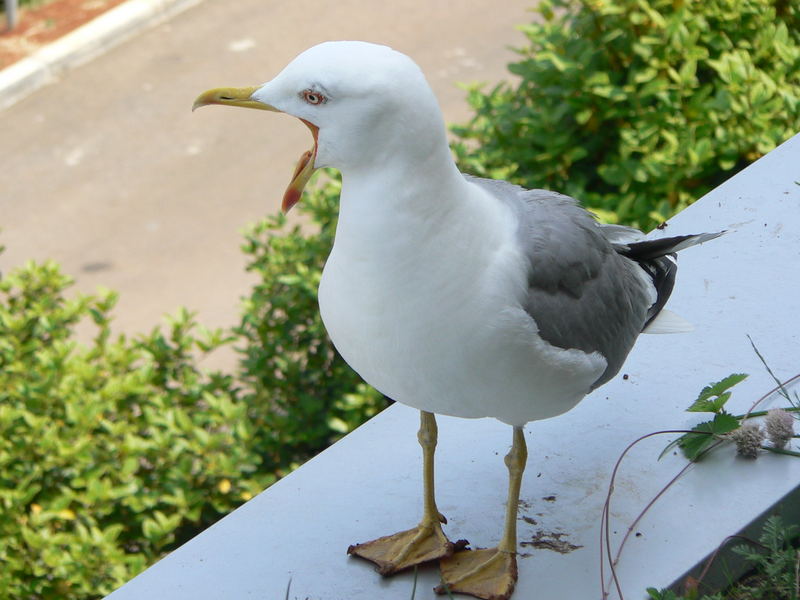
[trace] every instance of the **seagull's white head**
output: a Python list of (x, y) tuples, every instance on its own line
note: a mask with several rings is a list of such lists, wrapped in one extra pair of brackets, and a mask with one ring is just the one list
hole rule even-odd
[(314, 135), (314, 146), (301, 157), (283, 200), (283, 211), (288, 210), (299, 200), (303, 189), (316, 168), (330, 166), (345, 172), (371, 168), (382, 163), (401, 160), (423, 161), (442, 146), (446, 149), (446, 135), (440, 110), (435, 97), (419, 67), (407, 56), (388, 47), (364, 42), (341, 41), (323, 43), (306, 50), (285, 67), (274, 79), (260, 86), (241, 88), (216, 88), (203, 93), (195, 101), (194, 108), (210, 104), (238, 106), (286, 113), (301, 119)]

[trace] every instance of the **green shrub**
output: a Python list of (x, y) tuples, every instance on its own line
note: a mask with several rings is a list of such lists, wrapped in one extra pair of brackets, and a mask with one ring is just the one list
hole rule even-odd
[[(246, 405), (236, 399), (231, 378), (220, 373), (204, 374), (197, 369), (194, 351), (214, 349), (224, 342), (219, 333), (199, 332), (186, 310), (172, 318), (168, 335), (157, 330), (134, 341), (110, 338), (109, 315), (116, 297), (110, 292), (67, 299), (64, 293), (70, 282), (53, 263), (29, 264), (0, 281), (0, 564), (0, 596), (4, 598), (93, 598), (107, 593), (175, 545), (209, 524), (273, 481), (274, 475), (258, 471), (260, 459), (248, 449), (256, 433), (246, 417)], [(73, 341), (76, 325), (84, 318), (93, 318), (99, 333), (87, 348)]]
[(476, 113), (471, 123), (453, 129), (463, 139), (455, 146), (462, 169), (481, 175), (508, 178), (528, 187), (546, 187), (575, 196), (605, 219), (649, 227), (673, 214), (800, 130), (800, 4), (784, 0), (544, 0), (537, 9), (544, 21), (522, 27), (531, 45), (519, 51), (521, 60), (508, 66), (519, 82), (501, 84), (487, 93), (472, 87), (468, 98)]
[[(133, 340), (110, 336), (110, 314), (117, 297), (110, 292), (66, 298), (70, 281), (54, 263), (28, 264), (0, 279), (0, 593), (0, 598), (61, 599), (95, 598), (103, 596), (249, 498), (379, 410), (385, 401), (373, 390), (364, 387), (325, 341), (313, 293), (334, 225), (334, 187), (308, 198), (308, 213), (322, 234), (305, 237), (278, 218), (258, 225), (248, 235), (245, 249), (252, 259), (251, 269), (263, 277), (244, 306), (241, 325), (231, 333), (203, 330), (185, 309), (170, 319), (166, 333), (158, 328)], [(244, 357), (241, 373), (204, 372), (197, 366), (204, 354), (236, 341)], [(90, 345), (75, 342), (75, 326), (89, 318), (98, 330)]]
[(755, 573), (736, 584), (737, 597), (768, 600), (797, 600), (799, 594), (800, 578), (800, 550), (798, 550), (798, 534), (800, 530), (797, 525), (787, 524), (780, 516), (771, 516), (766, 521), (757, 544), (744, 544), (736, 546), (733, 551), (744, 558), (748, 565), (755, 565)]

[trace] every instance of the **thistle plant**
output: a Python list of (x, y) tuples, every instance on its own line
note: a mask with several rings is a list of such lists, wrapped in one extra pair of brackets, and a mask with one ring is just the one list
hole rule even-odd
[(784, 449), (794, 435), (794, 419), (790, 413), (783, 409), (778, 408), (769, 410), (766, 417), (765, 422), (766, 435), (775, 448)]
[(742, 457), (754, 459), (758, 457), (758, 452), (761, 447), (766, 435), (760, 425), (756, 423), (748, 421), (743, 424), (739, 428), (728, 434), (730, 438), (736, 445), (738, 455)]

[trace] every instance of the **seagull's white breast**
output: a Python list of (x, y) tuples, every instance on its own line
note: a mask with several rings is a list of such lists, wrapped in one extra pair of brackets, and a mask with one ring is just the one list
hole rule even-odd
[(348, 364), (375, 388), (395, 400), (425, 411), (463, 417), (494, 417), (513, 425), (560, 414), (578, 403), (606, 366), (600, 355), (556, 348), (540, 339), (535, 322), (520, 306), (527, 284), (527, 269), (515, 239), (515, 224), (509, 210), (468, 183), (469, 195), (460, 194), (459, 210), (421, 216), (411, 212), (373, 211), (355, 216), (343, 203), (335, 245), (324, 269), (319, 292), (320, 312), (331, 339)]

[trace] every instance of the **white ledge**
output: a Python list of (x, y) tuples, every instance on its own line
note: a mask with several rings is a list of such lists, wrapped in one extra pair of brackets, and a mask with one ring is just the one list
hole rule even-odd
[[(729, 408), (744, 413), (753, 401), (774, 385), (745, 337), (750, 334), (778, 377), (786, 379), (798, 370), (797, 284), (800, 256), (800, 135), (795, 137), (672, 219), (664, 235), (729, 230), (726, 236), (681, 254), (678, 282), (669, 307), (697, 325), (691, 334), (642, 336), (620, 375), (564, 416), (526, 426), (530, 460), (522, 488), (519, 539), (524, 544), (541, 532), (556, 533), (578, 548), (566, 554), (522, 545), (516, 598), (600, 598), (600, 517), (614, 463), (627, 444), (642, 435), (661, 429), (689, 428), (707, 416), (684, 411), (704, 385), (735, 372), (749, 372), (750, 378), (735, 388)], [(382, 580), (368, 563), (346, 557), (347, 546), (415, 525), (421, 515), (420, 452), (416, 439), (418, 412), (394, 405), (109, 596), (113, 600), (167, 598), (171, 600), (282, 599), (291, 580), (290, 598), (318, 600), (410, 599), (413, 573)], [(646, 588), (672, 586), (704, 560), (725, 537), (755, 525), (796, 490), (800, 481), (800, 459), (766, 453), (755, 461), (737, 458), (728, 447), (696, 465), (648, 511), (625, 546), (617, 572), (626, 599), (643, 599)], [(451, 539), (468, 538), (474, 546), (492, 546), (499, 540), (506, 489), (506, 472), (502, 458), (511, 443), (511, 429), (493, 420), (440, 419), (437, 479), (438, 507), (450, 520), (445, 529)], [(612, 545), (614, 549), (644, 506), (686, 463), (675, 453), (659, 461), (657, 456), (672, 437), (661, 436), (638, 445), (620, 467), (611, 508)], [(416, 599), (434, 598), (431, 588), (439, 582), (437, 568), (420, 569)]]

